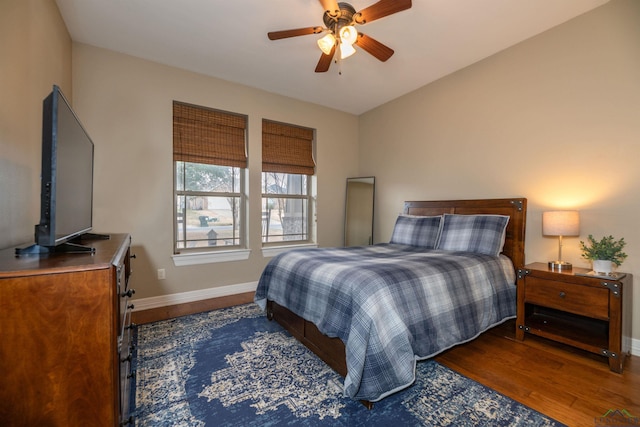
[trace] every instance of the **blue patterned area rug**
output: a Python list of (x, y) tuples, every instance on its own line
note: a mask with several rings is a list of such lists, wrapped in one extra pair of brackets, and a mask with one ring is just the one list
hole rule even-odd
[(372, 410), (342, 395), (342, 378), (277, 324), (267, 320), (265, 314), (253, 303), (139, 326), (135, 332), (137, 347), (134, 362), (136, 377), (133, 402), (137, 426), (315, 426), (319, 425), (350, 426), (562, 426), (555, 421), (433, 361), (419, 362), (414, 385), (375, 404)]

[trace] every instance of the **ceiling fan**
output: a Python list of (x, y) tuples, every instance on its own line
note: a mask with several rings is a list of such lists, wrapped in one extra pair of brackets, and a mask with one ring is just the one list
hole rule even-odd
[(336, 53), (338, 50), (341, 60), (355, 53), (354, 45), (358, 46), (381, 61), (386, 61), (394, 54), (394, 50), (372, 38), (356, 30), (354, 25), (362, 25), (398, 12), (411, 8), (412, 0), (380, 0), (376, 3), (357, 12), (350, 4), (333, 0), (319, 0), (324, 10), (323, 21), (326, 27), (316, 26), (271, 32), (267, 33), (270, 40), (277, 40), (285, 38), (328, 32), (325, 36), (318, 40), (318, 45), (323, 52), (314, 72), (327, 72)]

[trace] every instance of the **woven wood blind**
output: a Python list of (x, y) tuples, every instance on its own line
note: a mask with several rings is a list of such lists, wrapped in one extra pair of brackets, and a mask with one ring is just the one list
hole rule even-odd
[(245, 147), (245, 132), (248, 119), (244, 116), (173, 101), (173, 155), (174, 161), (180, 161), (246, 168), (247, 164), (247, 159)]
[(315, 172), (315, 163), (313, 159), (313, 129), (306, 128), (280, 123), (269, 121), (263, 119), (262, 128), (262, 172), (272, 172), (313, 175)]

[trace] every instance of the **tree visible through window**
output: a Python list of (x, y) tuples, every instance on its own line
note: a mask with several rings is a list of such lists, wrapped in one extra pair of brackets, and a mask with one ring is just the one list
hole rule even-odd
[(263, 242), (290, 241), (308, 241), (309, 212), (308, 189), (308, 181), (306, 175), (269, 172), (262, 172), (262, 204), (263, 220), (262, 238)]

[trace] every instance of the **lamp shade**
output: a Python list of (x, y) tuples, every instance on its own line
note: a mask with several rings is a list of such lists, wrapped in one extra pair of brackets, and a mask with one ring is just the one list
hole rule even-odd
[(579, 211), (549, 211), (547, 212), (543, 212), (542, 223), (542, 234), (549, 236), (579, 236)]
[(351, 45), (356, 41), (358, 33), (354, 26), (346, 26), (341, 28), (339, 32), (341, 41), (347, 43)]
[(344, 59), (356, 53), (356, 51), (353, 47), (353, 46), (347, 43), (341, 41), (340, 45), (341, 59)]
[(317, 43), (320, 48), (325, 55), (330, 55), (331, 52), (335, 44), (336, 40), (333, 34), (329, 33), (317, 41)]

